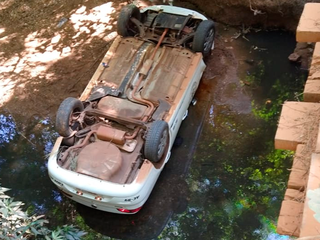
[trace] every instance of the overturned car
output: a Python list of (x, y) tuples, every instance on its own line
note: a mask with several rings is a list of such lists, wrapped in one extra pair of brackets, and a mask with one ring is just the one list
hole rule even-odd
[(213, 50), (215, 30), (213, 21), (194, 11), (171, 6), (153, 6), (140, 10), (135, 5), (129, 5), (123, 8), (119, 16), (117, 26), (119, 35), (113, 43), (79, 99), (69, 97), (62, 102), (56, 115), (56, 129), (61, 136), (57, 139), (49, 158), (48, 169), (50, 178), (65, 195), (75, 201), (93, 208), (114, 213), (132, 214), (139, 211), (148, 198), (165, 164), (169, 160), (172, 146), (182, 121), (186, 117), (189, 106), (198, 87), (205, 65), (203, 59)]

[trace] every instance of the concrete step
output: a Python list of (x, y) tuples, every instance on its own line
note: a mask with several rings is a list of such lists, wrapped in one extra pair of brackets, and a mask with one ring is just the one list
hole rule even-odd
[(312, 80), (308, 79), (305, 85), (304, 89), (303, 98), (305, 102), (319, 102), (320, 100), (320, 79), (318, 80)]
[(319, 42), (317, 43), (316, 43), (310, 68), (309, 75), (309, 76), (305, 85), (304, 92), (304, 101), (307, 102), (320, 102), (320, 42)]
[[(315, 48), (314, 50), (312, 59), (309, 73), (309, 76), (311, 76), (316, 73), (319, 73), (320, 71), (320, 42), (318, 42), (315, 44)], [(313, 79), (316, 77), (312, 77)]]
[(318, 132), (319, 117), (320, 109), (320, 103), (298, 102), (290, 102), (288, 101), (283, 104), (282, 110), (275, 138), (275, 148), (278, 149), (292, 150), (295, 151), (298, 144), (307, 143), (311, 134), (315, 131)]
[(290, 200), (284, 200), (282, 203), (277, 225), (277, 233), (284, 235), (296, 236), (297, 238), (300, 234), (300, 230), (301, 220), (303, 208), (303, 203), (298, 202)]
[(296, 34), (296, 40), (299, 42), (319, 42), (320, 40), (320, 24), (319, 26), (320, 18), (320, 4), (316, 3), (309, 3), (305, 4), (303, 12), (300, 19)]
[(292, 169), (297, 169), (307, 171), (309, 171), (311, 159), (311, 152), (307, 145), (299, 144), (296, 149), (295, 155), (293, 161)]
[(308, 176), (308, 171), (304, 170), (296, 169), (293, 168), (290, 174), (288, 182), (288, 188), (295, 189), (300, 191), (304, 191), (305, 187), (306, 188)]
[(304, 191), (300, 191), (295, 189), (292, 189), (288, 188), (285, 193), (284, 200), (290, 200), (295, 201), (301, 203), (303, 203), (305, 198), (305, 193)]

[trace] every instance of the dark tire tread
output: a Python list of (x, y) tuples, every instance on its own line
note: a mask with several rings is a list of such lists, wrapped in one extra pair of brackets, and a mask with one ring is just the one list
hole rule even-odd
[[(153, 122), (147, 134), (144, 149), (144, 153), (146, 158), (152, 162), (159, 162), (163, 156), (162, 155), (159, 159), (158, 154), (158, 147), (159, 145), (164, 131), (167, 130), (167, 134), (169, 134), (168, 126), (167, 122), (160, 120), (155, 120), (157, 121)], [(168, 138), (169, 140), (169, 135)]]
[(70, 125), (69, 124), (71, 115), (75, 112), (79, 112), (83, 111), (84, 107), (81, 101), (78, 99), (72, 97), (68, 97), (61, 103), (57, 112), (56, 119), (56, 124), (55, 122), (56, 129), (59, 134), (64, 137), (69, 137), (72, 133), (74, 131)]
[[(202, 52), (202, 53), (205, 57), (209, 55), (211, 51), (211, 47), (210, 45), (210, 49), (206, 50), (204, 48), (204, 44), (206, 40), (207, 35), (210, 30), (213, 29), (215, 36), (215, 26), (213, 21), (211, 20), (203, 20), (199, 25), (195, 33), (194, 40), (193, 38), (193, 43), (192, 47), (193, 51), (198, 52)], [(212, 44), (214, 41), (213, 39), (213, 41)]]
[(119, 15), (117, 23), (117, 30), (118, 34), (124, 37), (132, 36), (134, 35), (133, 32), (129, 31), (130, 27), (129, 28), (130, 22), (130, 18), (133, 17), (137, 19), (138, 20), (140, 20), (141, 16), (141, 14), (139, 8), (132, 4), (130, 5), (128, 5), (123, 8), (122, 9)]

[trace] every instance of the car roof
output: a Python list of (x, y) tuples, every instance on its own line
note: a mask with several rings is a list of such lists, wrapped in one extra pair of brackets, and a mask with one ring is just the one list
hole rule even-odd
[(158, 11), (179, 15), (186, 16), (192, 15), (192, 18), (196, 19), (207, 20), (207, 18), (203, 15), (195, 11), (189, 9), (178, 7), (166, 5), (153, 5), (155, 6), (151, 6), (141, 9), (140, 12), (142, 13), (149, 10)]

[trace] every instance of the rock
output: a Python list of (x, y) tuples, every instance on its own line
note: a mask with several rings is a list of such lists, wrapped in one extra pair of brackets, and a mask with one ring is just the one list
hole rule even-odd
[(290, 54), (288, 58), (290, 61), (295, 62), (299, 61), (301, 57), (300, 55), (294, 52), (295, 53)]
[(305, 42), (298, 42), (296, 45), (296, 50), (305, 49), (309, 47), (309, 44)]

